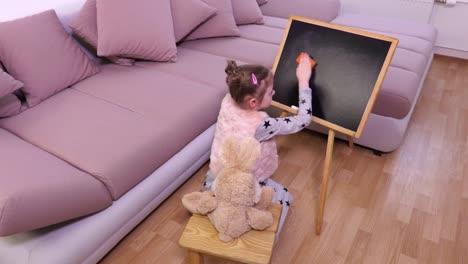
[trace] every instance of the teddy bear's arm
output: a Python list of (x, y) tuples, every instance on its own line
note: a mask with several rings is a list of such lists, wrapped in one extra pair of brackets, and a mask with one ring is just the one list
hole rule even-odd
[(273, 188), (269, 186), (266, 186), (261, 188), (261, 195), (259, 200), (254, 207), (260, 210), (265, 210), (271, 205), (275, 192)]
[(217, 206), (217, 202), (213, 192), (193, 192), (183, 196), (182, 203), (185, 208), (192, 213), (205, 215), (209, 213), (214, 210)]
[(218, 204), (214, 193), (212, 192), (205, 192), (205, 194), (201, 199), (199, 209), (200, 214), (206, 215), (216, 209)]
[(249, 225), (254, 229), (258, 230), (262, 230), (269, 227), (273, 222), (273, 217), (270, 211), (266, 211), (257, 209), (255, 208), (248, 208), (247, 211), (246, 210)]

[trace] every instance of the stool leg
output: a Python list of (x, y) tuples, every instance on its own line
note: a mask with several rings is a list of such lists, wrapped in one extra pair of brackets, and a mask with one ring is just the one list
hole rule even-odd
[(203, 257), (200, 253), (192, 251), (190, 251), (188, 252), (189, 258), (189, 263), (192, 264), (203, 264)]

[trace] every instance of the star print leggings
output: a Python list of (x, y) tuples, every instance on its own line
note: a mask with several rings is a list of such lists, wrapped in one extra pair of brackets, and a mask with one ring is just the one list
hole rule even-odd
[[(283, 206), (277, 233), (276, 241), (278, 241), (279, 235), (281, 231), (287, 215), (290, 205), (292, 204), (293, 198), (288, 189), (284, 187), (280, 184), (271, 179), (267, 179), (264, 181), (260, 182), (260, 186), (268, 186), (272, 187), (275, 191), (275, 195), (273, 198), (274, 203), (282, 204)], [(209, 170), (206, 176), (202, 187), (202, 191), (210, 190), (214, 181), (215, 177)]]

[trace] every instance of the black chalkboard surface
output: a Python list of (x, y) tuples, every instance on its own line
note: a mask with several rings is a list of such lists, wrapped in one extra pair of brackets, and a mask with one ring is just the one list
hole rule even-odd
[(398, 42), (396, 39), (346, 27), (300, 17), (293, 16), (289, 20), (273, 69), (275, 73), (274, 86), (276, 93), (273, 98), (275, 105), (287, 111), (294, 112), (291, 106), (298, 106), (298, 91), (296, 73), (297, 64), (296, 59), (301, 52), (306, 52), (317, 62), (311, 78), (310, 85), (313, 91), (313, 121), (354, 137), (359, 137), (361, 133), (379, 90)]

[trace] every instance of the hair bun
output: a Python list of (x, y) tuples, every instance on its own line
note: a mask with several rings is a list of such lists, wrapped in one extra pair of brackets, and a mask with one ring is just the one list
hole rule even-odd
[(237, 64), (234, 60), (228, 60), (227, 65), (225, 69), (225, 73), (229, 76), (231, 75), (238, 74), (239, 72), (239, 68)]

